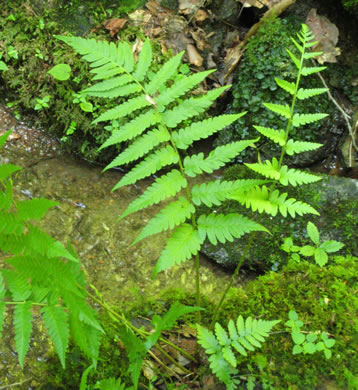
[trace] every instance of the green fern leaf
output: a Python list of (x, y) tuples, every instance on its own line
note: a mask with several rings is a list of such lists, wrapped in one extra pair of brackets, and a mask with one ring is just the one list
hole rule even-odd
[(13, 324), (14, 322), (15, 336), (15, 341), (16, 349), (18, 356), (19, 363), (22, 369), (25, 357), (29, 347), (30, 338), (32, 330), (32, 323), (31, 302), (26, 302), (23, 304), (18, 304), (15, 306)]
[(245, 163), (246, 166), (250, 169), (270, 179), (279, 180), (280, 178), (279, 166), (278, 162), (276, 158), (273, 158), (272, 161), (266, 160), (265, 163), (255, 163), (251, 164)]
[(41, 309), (42, 315), (50, 337), (54, 344), (58, 355), (60, 359), (63, 369), (65, 369), (65, 357), (69, 339), (69, 332), (68, 315), (61, 306), (46, 306)]
[(59, 205), (59, 203), (57, 202), (42, 198), (35, 198), (30, 200), (19, 201), (17, 204), (17, 215), (20, 220), (41, 219), (45, 215), (49, 208)]
[(22, 168), (12, 164), (5, 164), (0, 166), (0, 180), (4, 180), (11, 176), (14, 172), (21, 170)]
[(76, 345), (90, 358), (91, 358), (95, 366), (96, 366), (98, 358), (100, 344), (101, 334), (97, 329), (81, 321), (70, 313), (70, 332), (73, 339)]
[(291, 111), (289, 106), (287, 105), (282, 105), (271, 103), (263, 103), (264, 106), (268, 109), (286, 118), (287, 119), (289, 119), (291, 115)]
[(307, 89), (300, 88), (297, 93), (297, 98), (301, 100), (307, 99), (327, 92), (328, 90), (327, 88), (323, 88)]
[(297, 68), (298, 69), (302, 68), (301, 67), (301, 63), (299, 59), (288, 49), (286, 49), (286, 50), (290, 57), (293, 62)]
[[(0, 191), (0, 210), (4, 211), (8, 211), (10, 208), (12, 204), (13, 200), (12, 185), (12, 181), (8, 179), (5, 183), (3, 182), (4, 187), (4, 191)], [(0, 222), (0, 226), (2, 226), (1, 224)], [(1, 227), (0, 230), (1, 232)]]
[(178, 161), (178, 155), (176, 151), (169, 145), (160, 149), (148, 156), (141, 162), (138, 164), (129, 172), (116, 184), (112, 190), (113, 191), (123, 186), (135, 183), (137, 181), (153, 174), (165, 166), (177, 163)]
[(3, 276), (10, 291), (12, 295), (14, 301), (19, 301), (19, 302), (27, 300), (31, 294), (31, 287), (27, 277), (11, 270), (6, 269), (2, 271)]
[(0, 150), (2, 147), (5, 143), (7, 139), (11, 133), (11, 130), (10, 130), (6, 132), (0, 136)]
[(293, 169), (290, 169), (285, 165), (281, 167), (279, 180), (282, 185), (288, 185), (289, 183), (294, 186), (311, 183), (321, 180), (321, 177), (305, 172)]
[(179, 65), (184, 54), (184, 50), (166, 62), (154, 76), (152, 80), (145, 86), (145, 89), (149, 95), (154, 95), (155, 92), (159, 90), (161, 86), (162, 86), (172, 77), (177, 73), (177, 69)]
[(224, 200), (228, 199), (229, 194), (234, 191), (240, 190), (244, 191), (259, 185), (267, 183), (267, 180), (247, 179), (248, 180), (226, 181), (222, 181), (218, 180), (206, 183), (203, 183), (200, 185), (197, 184), (192, 187), (192, 200), (194, 204), (198, 206), (204, 204), (209, 207), (213, 205), (220, 205)]
[(104, 93), (112, 90), (127, 84), (133, 81), (133, 78), (129, 75), (125, 74), (118, 77), (116, 77), (97, 83), (94, 85), (83, 90), (82, 92), (87, 95), (94, 96), (98, 96), (97, 93)]
[(181, 189), (187, 187), (187, 181), (178, 170), (174, 169), (167, 174), (160, 177), (156, 179), (154, 183), (149, 187), (146, 190), (143, 194), (132, 202), (122, 214), (119, 219), (126, 217), (128, 215), (138, 211), (147, 207), (158, 203), (162, 201), (167, 198), (171, 197), (178, 193)]
[(152, 50), (150, 40), (147, 38), (144, 43), (141, 49), (136, 67), (133, 77), (138, 81), (143, 81), (150, 67), (152, 60)]
[(136, 160), (145, 155), (155, 147), (162, 143), (170, 140), (170, 136), (167, 130), (160, 126), (159, 128), (149, 132), (136, 140), (114, 159), (110, 164), (106, 166), (105, 170), (106, 170), (126, 164)]
[(140, 115), (132, 120), (128, 122), (124, 125), (118, 130), (114, 131), (110, 137), (99, 149), (100, 150), (106, 147), (126, 141), (130, 140), (136, 137), (144, 132), (147, 128), (160, 122), (160, 117), (154, 110), (150, 110), (145, 113)]
[(239, 141), (224, 145), (218, 147), (212, 151), (210, 153), (207, 158), (204, 158), (204, 154), (200, 153), (196, 155), (188, 156), (184, 159), (184, 164), (185, 174), (194, 178), (197, 174), (201, 174), (202, 172), (211, 173), (215, 170), (223, 166), (235, 157), (246, 148), (256, 142), (259, 138), (252, 140)]
[(289, 155), (297, 154), (300, 153), (313, 150), (320, 148), (323, 144), (307, 142), (299, 141), (294, 141), (291, 139), (287, 141), (286, 148), (286, 153)]
[(235, 368), (231, 367), (229, 363), (223, 357), (222, 353), (218, 354), (214, 354), (209, 357), (210, 367), (212, 371), (217, 377), (220, 381), (224, 383), (226, 387), (226, 390), (235, 390), (240, 382), (238, 379), (234, 379), (233, 376), (237, 374), (237, 370)]
[(95, 123), (93, 124), (105, 121), (117, 119), (124, 117), (132, 113), (137, 110), (141, 109), (152, 104), (146, 99), (145, 95), (141, 95), (130, 99), (126, 102), (112, 109), (108, 110), (102, 114), (96, 119), (92, 122)]
[(326, 67), (303, 67), (301, 71), (301, 73), (303, 76), (307, 76), (316, 73), (318, 73), (326, 69)]
[(199, 122), (193, 123), (189, 126), (176, 132), (172, 132), (172, 137), (175, 143), (177, 148), (185, 150), (195, 141), (206, 138), (221, 130), (227, 126), (231, 124), (241, 117), (247, 113), (243, 112), (238, 114), (224, 115), (219, 116), (212, 118), (207, 119)]
[(293, 117), (292, 124), (294, 127), (300, 127), (298, 126), (304, 125), (308, 123), (312, 123), (320, 120), (328, 116), (328, 114), (321, 113), (309, 114), (300, 114), (296, 113)]
[(7, 235), (10, 234), (16, 235), (20, 235), (24, 230), (24, 225), (23, 221), (19, 220), (15, 214), (9, 213), (0, 213), (0, 232)]
[(192, 215), (195, 211), (195, 207), (184, 197), (180, 197), (177, 201), (170, 203), (165, 207), (153, 218), (149, 221), (139, 235), (132, 244), (132, 246), (144, 238), (161, 232), (170, 229), (172, 229), (176, 226), (182, 223)]
[(181, 122), (187, 119), (195, 116), (206, 111), (213, 103), (224, 91), (230, 87), (230, 85), (219, 88), (210, 91), (204, 95), (198, 98), (190, 98), (185, 100), (172, 109), (164, 112), (163, 117), (162, 117), (165, 124), (170, 128), (174, 128)]
[(294, 95), (295, 91), (295, 85), (293, 82), (289, 82), (285, 80), (277, 78), (275, 78), (277, 85), (292, 95)]
[[(323, 52), (307, 52), (303, 54), (303, 58), (305, 59), (309, 59), (314, 58), (323, 54)], [(306, 46), (308, 47), (307, 44)]]
[(217, 339), (222, 347), (229, 346), (230, 346), (231, 342), (231, 341), (226, 331), (219, 323), (215, 323), (215, 334)]
[(278, 210), (285, 218), (288, 212), (294, 219), (296, 214), (301, 215), (309, 213), (319, 215), (319, 213), (312, 207), (304, 202), (298, 201), (294, 198), (286, 199), (288, 194), (287, 193), (279, 194), (279, 190), (269, 191), (266, 186), (258, 187), (246, 192), (239, 191), (230, 195), (229, 198), (239, 201), (244, 206), (260, 213), (264, 212), (276, 217)]
[(174, 101), (178, 98), (182, 96), (206, 78), (210, 74), (214, 72), (214, 70), (208, 70), (210, 71), (201, 72), (185, 77), (176, 81), (171, 87), (167, 89), (158, 96), (155, 100), (158, 105), (166, 106)]
[(254, 126), (256, 125), (252, 126), (260, 133), (274, 142), (282, 146), (284, 145), (286, 141), (286, 137), (285, 132), (284, 130), (278, 130), (271, 128), (260, 126)]
[(98, 97), (110, 98), (123, 97), (123, 96), (127, 97), (133, 94), (141, 91), (141, 87), (137, 84), (136, 83), (132, 83), (130, 84), (124, 85), (119, 87), (113, 88), (109, 90), (103, 92), (99, 91), (86, 92), (87, 95)]
[(259, 224), (239, 214), (231, 213), (226, 215), (220, 214), (212, 214), (206, 215), (201, 215), (198, 219), (198, 231), (200, 240), (204, 241), (207, 236), (209, 240), (213, 245), (216, 245), (218, 241), (222, 243), (228, 241), (232, 242), (234, 238), (238, 238), (247, 233), (254, 231), (262, 231), (269, 232), (266, 228)]
[(165, 248), (162, 252), (161, 255), (154, 268), (153, 277), (159, 272), (163, 271), (170, 268), (175, 264), (179, 264), (197, 254), (200, 248), (202, 242), (199, 238), (198, 231), (194, 229), (191, 225), (184, 223), (177, 228), (169, 239)]
[(196, 325), (197, 329), (197, 336), (198, 342), (205, 350), (207, 354), (214, 354), (220, 351), (221, 348), (217, 339), (212, 332), (198, 324)]

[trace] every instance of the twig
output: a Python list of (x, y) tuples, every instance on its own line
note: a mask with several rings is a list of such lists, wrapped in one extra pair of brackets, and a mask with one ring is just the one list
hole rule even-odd
[[(335, 98), (332, 95), (328, 86), (323, 77), (320, 73), (317, 73), (317, 75), (320, 79), (325, 88), (327, 88), (327, 93), (329, 97), (331, 100), (342, 114), (346, 122), (347, 126), (351, 139), (351, 143), (350, 150), (353, 146), (358, 153), (358, 148), (356, 143), (355, 140), (355, 134), (356, 128), (353, 130), (350, 122), (351, 118), (344, 110), (339, 104)], [(312, 62), (314, 62), (313, 59)]]
[(3, 386), (0, 387), (0, 390), (3, 389), (9, 389), (7, 388), (18, 386), (30, 381), (31, 380), (33, 379), (31, 378), (29, 379), (27, 379), (21, 382), (17, 382), (12, 384), (10, 384)]

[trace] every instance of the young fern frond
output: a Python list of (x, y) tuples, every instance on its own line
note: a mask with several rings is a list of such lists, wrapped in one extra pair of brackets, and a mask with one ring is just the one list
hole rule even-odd
[(240, 382), (239, 380), (233, 378), (233, 374), (237, 374), (237, 360), (236, 353), (247, 357), (247, 351), (254, 351), (258, 348), (262, 348), (262, 344), (269, 335), (270, 331), (280, 320), (268, 321), (260, 319), (259, 320), (248, 317), (245, 321), (241, 315), (240, 315), (235, 322), (231, 319), (228, 324), (228, 330), (225, 330), (219, 323), (215, 323), (215, 334), (203, 327), (197, 324), (198, 342), (209, 356), (210, 366), (214, 374), (225, 384), (227, 389), (235, 389)]

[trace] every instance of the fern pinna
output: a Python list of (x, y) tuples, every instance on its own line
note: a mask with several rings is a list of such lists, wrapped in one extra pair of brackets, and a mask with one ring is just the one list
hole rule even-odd
[[(6, 307), (14, 307), (13, 316), (16, 349), (21, 367), (23, 367), (24, 359), (29, 347), (32, 330), (32, 310), (36, 307), (40, 309), (41, 315), (61, 362), (65, 368), (65, 357), (70, 338), (96, 363), (98, 355), (100, 336), (103, 331), (96, 318), (96, 313), (86, 302), (85, 279), (80, 267), (80, 262), (71, 246), (67, 249), (60, 243), (34, 225), (31, 220), (40, 220), (49, 208), (56, 206), (57, 202), (41, 198), (17, 201), (13, 197), (11, 175), (22, 168), (12, 164), (2, 164), (0, 168), (0, 240), (0, 251), (3, 262), (7, 264), (0, 271), (0, 331), (2, 331)], [(5, 143), (10, 131), (0, 137), (0, 147)]]
[[(199, 295), (199, 275), (198, 252), (206, 236), (213, 242), (231, 240), (251, 231), (266, 231), (263, 226), (239, 214), (219, 215), (215, 214), (203, 215), (197, 218), (196, 207), (201, 204), (220, 204), (226, 199), (231, 190), (248, 190), (266, 181), (258, 180), (229, 182), (215, 181), (202, 185), (192, 184), (189, 179), (206, 172), (210, 173), (223, 166), (246, 148), (258, 140), (245, 140), (218, 147), (207, 156), (202, 153), (188, 155), (187, 150), (196, 141), (204, 139), (221, 130), (235, 121), (246, 113), (225, 115), (193, 121), (194, 118), (204, 113), (229, 86), (214, 89), (198, 97), (187, 94), (214, 71), (211, 70), (190, 75), (178, 75), (178, 68), (184, 53), (180, 53), (170, 59), (155, 73), (150, 70), (152, 59), (151, 41), (145, 40), (137, 60), (133, 55), (131, 46), (124, 42), (116, 44), (77, 37), (60, 36), (59, 39), (70, 45), (90, 63), (94, 84), (82, 92), (88, 95), (107, 98), (126, 97), (125, 102), (105, 112), (93, 121), (96, 123), (113, 120), (121, 121), (119, 129), (114, 131), (101, 148), (126, 142), (130, 142), (129, 146), (116, 157), (105, 169), (109, 169), (140, 160), (115, 186), (113, 190), (134, 183), (159, 171), (164, 167), (175, 166), (155, 180), (153, 184), (139, 197), (128, 206), (121, 218), (172, 197), (176, 197), (158, 213), (145, 227), (135, 242), (149, 236), (173, 228), (173, 232), (154, 269), (154, 275), (195, 256), (197, 275), (197, 299)], [(188, 118), (192, 122), (186, 125)]]

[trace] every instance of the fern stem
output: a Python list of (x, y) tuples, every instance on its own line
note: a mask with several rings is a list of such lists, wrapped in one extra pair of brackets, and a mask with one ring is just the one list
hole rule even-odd
[(209, 329), (212, 330), (214, 327), (218, 314), (227, 294), (239, 272), (244, 261), (249, 251), (252, 244), (255, 234), (254, 232), (249, 235), (249, 240), (246, 246), (238, 264), (226, 288), (219, 302), (215, 308), (215, 309)]

